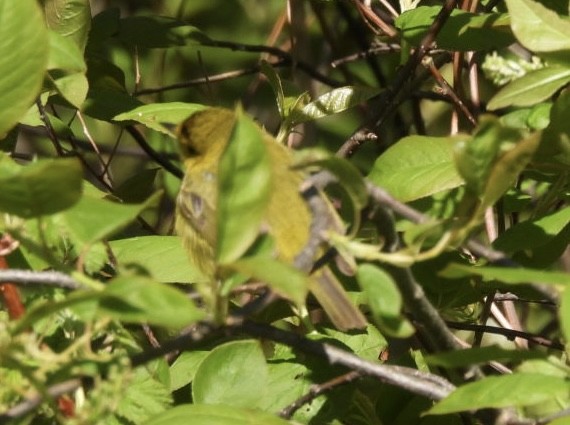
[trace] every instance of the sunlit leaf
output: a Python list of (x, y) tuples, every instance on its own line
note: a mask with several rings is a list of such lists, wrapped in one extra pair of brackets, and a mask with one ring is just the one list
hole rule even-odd
[[(241, 256), (253, 242), (259, 233), (262, 220), (265, 215), (271, 192), (271, 180), (272, 176), (270, 161), (263, 139), (264, 135), (261, 129), (245, 114), (239, 113), (238, 117), (230, 137), (227, 147), (220, 160), (219, 169), (219, 186), (217, 226), (218, 226), (216, 253), (217, 258), (220, 263), (227, 263), (232, 262)], [(232, 125), (224, 122), (219, 125)]]
[(99, 308), (102, 314), (108, 315), (118, 320), (131, 323), (146, 323), (176, 329), (182, 328), (204, 318), (205, 313), (196, 307), (186, 294), (168, 285), (159, 283), (145, 277), (124, 275), (113, 279), (107, 286), (103, 292)]
[(485, 280), (495, 280), (509, 284), (525, 284), (532, 283), (554, 285), (566, 285), (570, 284), (570, 276), (566, 273), (561, 272), (537, 270), (525, 268), (517, 268), (477, 266), (468, 266), (455, 263), (451, 263), (439, 273), (441, 277), (456, 278), (471, 275), (476, 275), (480, 276)]
[(565, 66), (556, 65), (552, 65), (541, 69), (531, 71), (522, 77), (512, 82), (497, 92), (489, 102), (487, 106), (488, 110), (495, 110), (511, 106), (527, 106), (536, 104), (549, 98), (558, 90), (570, 82), (570, 68)]
[(400, 201), (409, 201), (425, 197), (441, 191), (457, 187), (463, 184), (463, 180), (457, 172), (453, 159), (453, 146), (459, 139), (455, 137), (443, 138), (419, 136), (410, 136), (402, 139), (385, 151), (376, 161), (368, 177), (375, 184), (385, 189)]
[(145, 423), (145, 425), (187, 425), (189, 420), (195, 425), (287, 425), (291, 423), (269, 413), (231, 406), (225, 405), (211, 405), (189, 404), (177, 406), (159, 415)]
[(566, 399), (570, 391), (570, 385), (565, 378), (556, 377), (548, 375), (524, 373), (517, 373), (509, 375), (487, 377), (475, 382), (466, 384), (457, 389), (446, 398), (438, 403), (427, 414), (441, 414), (486, 408), (517, 407), (533, 405), (554, 398), (560, 397)]
[(48, 35), (40, 8), (35, 0), (23, 0), (19, 1), (1, 1), (0, 6), (0, 139), (19, 121), (39, 94), (46, 68), (49, 48), (48, 43)]
[(82, 190), (82, 181), (83, 173), (79, 161), (75, 159), (58, 159), (40, 160), (23, 167), (15, 163), (8, 157), (3, 155), (0, 158), (0, 203), (0, 210), (12, 214), (25, 218), (40, 217), (38, 216), (53, 214), (71, 207), (79, 200)]
[(570, 50), (570, 22), (538, 2), (531, 0), (506, 0), (506, 4), (511, 18), (511, 26), (514, 33), (521, 44), (530, 50), (536, 52), (548, 52), (564, 50)]
[(195, 375), (192, 388), (193, 399), (196, 404), (222, 404), (230, 406), (247, 407), (251, 408), (257, 406), (259, 399), (265, 394), (267, 382), (267, 367), (264, 354), (259, 342), (254, 340), (245, 340), (226, 343), (215, 348), (209, 354), (201, 363)]

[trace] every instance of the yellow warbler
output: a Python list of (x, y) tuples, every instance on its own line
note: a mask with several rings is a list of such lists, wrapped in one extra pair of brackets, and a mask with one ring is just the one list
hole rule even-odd
[[(185, 173), (177, 200), (176, 229), (189, 253), (192, 262), (212, 281), (218, 279), (215, 255), (217, 239), (217, 210), (219, 189), (218, 172), (220, 160), (230, 140), (237, 117), (236, 111), (220, 108), (211, 108), (195, 113), (178, 127), (178, 135)], [(292, 170), (292, 158), (287, 148), (279, 144), (269, 135), (263, 132), (262, 142), (269, 158), (272, 176), (268, 202), (263, 217), (262, 228), (272, 236), (277, 258), (291, 265), (308, 242), (312, 217), (308, 207), (299, 192), (304, 176), (301, 172)], [(352, 303), (340, 283), (329, 269), (323, 268), (311, 275), (309, 288), (336, 327), (342, 330), (365, 327), (366, 323), (364, 316)]]

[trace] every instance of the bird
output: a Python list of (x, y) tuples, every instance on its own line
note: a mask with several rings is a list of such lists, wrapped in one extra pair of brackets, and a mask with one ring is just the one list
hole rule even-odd
[[(219, 173), (220, 161), (229, 143), (237, 143), (232, 137), (232, 131), (243, 113), (239, 108), (235, 110), (218, 107), (209, 107), (192, 114), (177, 127), (177, 135), (184, 171), (184, 175), (176, 202), (175, 226), (176, 232), (180, 237), (192, 263), (212, 282), (220, 279), (220, 270), (216, 262), (217, 226), (217, 215), (219, 188)], [(263, 144), (269, 159), (271, 176), (268, 201), (264, 212), (260, 232), (265, 231), (272, 237), (276, 259), (291, 265), (309, 241), (311, 224), (313, 219), (311, 211), (300, 192), (300, 188), (308, 175), (293, 167), (293, 157), (290, 149), (279, 143), (259, 126), (254, 124), (262, 135), (259, 139)], [(309, 290), (320, 304), (333, 324), (340, 330), (361, 329), (368, 325), (364, 315), (352, 302), (340, 282), (328, 267), (322, 267), (309, 276)], [(331, 205), (328, 209), (334, 220), (341, 221)]]

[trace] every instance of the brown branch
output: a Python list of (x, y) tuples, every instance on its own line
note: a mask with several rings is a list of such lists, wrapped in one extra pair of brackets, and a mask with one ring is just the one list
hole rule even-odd
[(337, 156), (344, 158), (348, 158), (353, 155), (356, 150), (364, 143), (370, 141), (377, 141), (378, 137), (376, 134), (371, 132), (366, 129), (361, 129), (355, 133), (346, 141), (343, 144), (336, 153), (336, 157)]
[(331, 365), (337, 364), (365, 375), (377, 378), (383, 382), (399, 387), (416, 394), (435, 400), (441, 400), (456, 388), (446, 380), (438, 376), (413, 369), (370, 362), (348, 352), (328, 344), (308, 339), (302, 336), (267, 325), (246, 321), (232, 325), (227, 328), (234, 335), (246, 334), (271, 340), (294, 348), (304, 353), (324, 358)]
[(377, 114), (376, 127), (380, 127), (389, 114), (393, 112), (396, 97), (410, 78), (423, 58), (432, 46), (437, 36), (453, 10), (456, 6), (458, 0), (446, 0), (446, 1), (426, 34), (421, 41), (419, 46), (413, 52), (411, 57), (396, 75), (390, 86), (387, 90), (378, 97), (380, 101), (379, 113)]
[(383, 53), (392, 53), (401, 51), (401, 47), (399, 44), (389, 43), (379, 43), (375, 45), (364, 51), (345, 56), (346, 57), (338, 58), (331, 62), (331, 66), (335, 68), (346, 63), (353, 62), (362, 59), (367, 59)]
[(431, 58), (427, 58), (424, 62), (425, 67), (428, 69), (435, 79), (440, 88), (441, 92), (444, 96), (448, 97), (455, 106), (457, 110), (461, 112), (469, 121), (473, 126), (477, 126), (477, 121), (471, 112), (466, 105), (455, 91), (444, 78), (441, 74), (439, 70), (434, 64)]
[(205, 46), (222, 48), (226, 48), (235, 51), (257, 53), (268, 53), (281, 59), (282, 60), (279, 66), (292, 66), (302, 71), (311, 77), (331, 87), (338, 87), (344, 84), (319, 72), (310, 65), (303, 61), (296, 60), (290, 53), (276, 47), (261, 45), (252, 45), (227, 41), (211, 40), (202, 44)]

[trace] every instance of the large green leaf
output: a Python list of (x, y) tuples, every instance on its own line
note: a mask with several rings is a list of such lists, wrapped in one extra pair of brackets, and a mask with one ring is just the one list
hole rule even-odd
[(43, 0), (46, 20), (48, 27), (66, 38), (70, 38), (82, 53), (86, 46), (89, 30), (91, 26), (91, 10), (89, 0)]
[(401, 295), (395, 283), (390, 275), (383, 270), (371, 264), (364, 264), (359, 266), (356, 276), (359, 284), (366, 298), (366, 304), (370, 309), (375, 321), (382, 331), (392, 336), (403, 337), (407, 337), (413, 334), (413, 328), (405, 319), (402, 315), (401, 311), (403, 304)]
[(184, 249), (179, 236), (142, 236), (125, 239), (112, 241), (109, 243), (118, 263), (122, 265), (131, 264), (137, 264), (145, 268), (156, 281), (168, 283), (192, 283), (198, 281), (204, 281), (205, 279), (198, 269), (189, 262), (188, 255)]
[(264, 354), (259, 342), (254, 340), (245, 340), (226, 343), (215, 348), (210, 353), (201, 363), (194, 378), (192, 389), (193, 401), (198, 404), (220, 404), (243, 407), (256, 407), (266, 391), (267, 381), (267, 367)]
[(570, 166), (570, 121), (568, 118), (570, 111), (570, 92), (563, 92), (556, 100), (552, 107), (550, 115), (550, 123), (547, 128), (543, 131), (540, 145), (535, 156), (535, 162), (538, 164), (548, 165), (553, 164), (557, 165), (561, 164), (563, 170)]
[(178, 356), (170, 368), (171, 391), (177, 390), (187, 385), (192, 382), (199, 366), (204, 359), (209, 355), (209, 351), (195, 350), (190, 351), (184, 351)]
[(555, 212), (536, 219), (529, 220), (519, 223), (512, 227), (502, 234), (494, 241), (493, 245), (498, 249), (505, 252), (514, 252), (522, 250), (534, 249), (548, 243), (560, 233), (570, 222), (570, 207), (565, 207)]
[(478, 347), (451, 351), (447, 352), (429, 355), (425, 359), (429, 365), (450, 368), (468, 367), (477, 364), (486, 363), (492, 361), (506, 361), (511, 362), (536, 358), (544, 358), (546, 354), (535, 351), (509, 350), (494, 345), (492, 346)]
[(175, 329), (179, 329), (192, 324), (204, 318), (205, 313), (196, 307), (186, 294), (170, 286), (143, 277), (123, 275), (114, 279), (108, 284), (103, 292), (99, 307), (101, 312), (118, 320), (131, 323), (146, 323)]
[(114, 117), (113, 120), (118, 121), (136, 121), (154, 130), (159, 131), (172, 137), (176, 136), (166, 127), (162, 125), (163, 123), (176, 125), (178, 124), (195, 112), (205, 109), (205, 105), (190, 103), (174, 102), (168, 103), (160, 103), (143, 105), (127, 112), (122, 113)]
[(550, 98), (557, 91), (570, 82), (570, 67), (557, 65), (552, 65), (528, 73), (522, 77), (510, 83), (493, 96), (487, 106), (489, 110), (494, 110), (504, 108), (510, 106), (530, 106)]
[(238, 118), (235, 124), (226, 149), (220, 160), (219, 169), (219, 190), (218, 203), (216, 256), (220, 263), (231, 263), (242, 255), (258, 236), (270, 197), (272, 175), (270, 161), (265, 144), (264, 138), (268, 137), (251, 119), (238, 110)]
[(487, 408), (517, 407), (534, 405), (550, 399), (560, 397), (566, 401), (570, 392), (570, 385), (565, 378), (542, 374), (517, 373), (510, 375), (496, 376), (484, 378), (478, 381), (459, 387), (446, 398), (438, 403), (427, 414), (442, 414)]
[(561, 272), (537, 270), (525, 268), (514, 268), (483, 266), (479, 267), (475, 266), (470, 266), (454, 263), (450, 263), (447, 267), (440, 272), (440, 276), (447, 277), (452, 279), (470, 275), (476, 275), (480, 276), (485, 280), (495, 280), (509, 284), (526, 284), (530, 283), (556, 285), (563, 285), (565, 286), (570, 284), (570, 274)]
[(570, 50), (570, 21), (564, 19), (552, 10), (547, 8), (538, 2), (531, 0), (506, 0), (507, 5), (511, 19), (511, 26), (514, 33), (521, 44), (530, 50), (536, 52), (548, 52), (566, 50)]
[(481, 200), (479, 210), (482, 211), (489, 206), (494, 204), (510, 187), (529, 162), (539, 143), (539, 133), (532, 133), (526, 137), (521, 131), (502, 125), (498, 119), (489, 116), (482, 120), (471, 140), (461, 140), (454, 146), (454, 152), (457, 169), (466, 182), (466, 187)]
[(402, 139), (390, 148), (377, 159), (368, 177), (374, 183), (384, 188), (398, 199), (405, 202), (425, 197), (441, 191), (457, 187), (463, 184), (463, 180), (457, 172), (453, 160), (453, 147), (459, 138), (455, 137), (442, 138), (419, 136), (410, 136)]
[(47, 63), (48, 53), (48, 37), (42, 13), (35, 0), (23, 0), (19, 1), (1, 0), (0, 5), (0, 140), (11, 129), (26, 112), (39, 93), (42, 83)]
[(180, 405), (169, 410), (144, 423), (144, 425), (187, 425), (191, 422), (194, 425), (289, 425), (290, 422), (268, 413), (255, 410), (224, 405)]
[[(496, 49), (507, 46), (515, 41), (510, 31), (508, 15), (496, 13), (482, 14), (476, 14), (457, 9), (454, 9), (442, 29), (437, 35), (436, 41), (438, 48), (460, 51), (471, 51)], [(430, 28), (439, 13), (441, 6), (421, 6), (401, 14), (396, 20), (396, 25), (401, 31), (404, 38), (416, 47)]]
[(89, 63), (87, 74), (89, 85), (89, 90), (87, 98), (82, 106), (82, 110), (88, 115), (94, 118), (106, 121), (110, 121), (116, 116), (124, 112), (130, 111), (144, 104), (141, 101), (129, 95), (125, 87), (125, 77), (123, 71), (118, 67), (112, 63), (101, 59), (96, 60), (92, 59)]
[(72, 208), (62, 214), (61, 219), (71, 233), (75, 241), (85, 244), (92, 244), (110, 236), (125, 226), (132, 221), (144, 210), (150, 205), (156, 202), (157, 198), (160, 194), (148, 199), (147, 202), (141, 204), (127, 205), (96, 198), (92, 196), (85, 196)]
[(75, 43), (69, 38), (64, 37), (58, 33), (51, 31), (49, 32), (50, 48), (50, 54), (48, 64), (48, 68), (53, 84), (62, 97), (75, 107), (79, 108), (87, 96), (88, 88), (88, 82), (85, 73), (87, 69), (82, 53)]
[(81, 165), (77, 159), (60, 159), (40, 160), (26, 166), (18, 165), (5, 155), (0, 155), (0, 162), (0, 210), (12, 214), (25, 218), (30, 218), (53, 214), (71, 207), (79, 200), (82, 190), (82, 179), (83, 175)]

